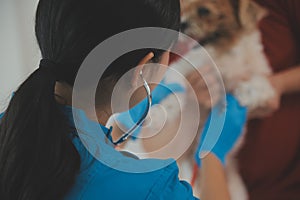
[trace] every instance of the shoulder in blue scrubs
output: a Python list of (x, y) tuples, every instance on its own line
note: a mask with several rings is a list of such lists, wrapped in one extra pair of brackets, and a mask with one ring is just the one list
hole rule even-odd
[[(193, 195), (191, 186), (186, 182), (178, 180), (178, 168), (175, 161), (171, 161), (169, 165), (160, 169), (151, 172), (139, 173), (131, 173), (119, 171), (104, 164), (92, 156), (83, 144), (77, 134), (73, 134), (72, 140), (81, 157), (81, 168), (76, 180), (75, 184), (65, 199), (68, 200), (95, 200), (104, 199), (115, 200), (126, 199), (157, 200), (161, 199), (172, 200), (185, 200), (196, 199)], [(92, 121), (87, 118), (83, 111), (73, 109), (73, 116), (70, 111), (70, 108), (65, 108), (67, 115), (72, 122), (72, 118), (74, 116), (81, 122), (77, 124), (77, 131), (93, 131), (89, 128), (97, 124), (99, 127), (99, 124)], [(101, 148), (105, 148), (105, 151), (111, 151), (109, 154), (115, 156), (111, 159), (122, 159), (128, 162), (143, 164), (147, 165), (148, 160), (139, 160), (130, 157), (126, 157), (122, 154), (118, 152), (110, 145), (105, 142), (105, 137), (103, 133), (101, 144)], [(100, 125), (104, 132), (110, 131), (108, 129)], [(164, 163), (167, 161), (161, 160), (156, 160), (154, 161)]]

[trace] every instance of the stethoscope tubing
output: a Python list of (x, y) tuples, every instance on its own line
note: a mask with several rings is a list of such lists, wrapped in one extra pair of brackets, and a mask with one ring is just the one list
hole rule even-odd
[(108, 137), (111, 142), (116, 146), (120, 145), (121, 144), (126, 141), (129, 137), (133, 135), (135, 130), (143, 124), (146, 119), (152, 105), (152, 95), (151, 90), (149, 85), (143, 76), (143, 74), (142, 69), (139, 74), (143, 82), (143, 87), (145, 88), (147, 95), (147, 99), (148, 103), (146, 109), (146, 110), (143, 114), (141, 118), (137, 121), (135, 125), (132, 127), (125, 133), (116, 141), (113, 141), (111, 134), (111, 131), (108, 136)]

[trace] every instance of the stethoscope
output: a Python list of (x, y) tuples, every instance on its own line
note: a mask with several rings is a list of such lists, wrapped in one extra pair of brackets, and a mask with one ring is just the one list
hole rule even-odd
[(145, 111), (141, 118), (136, 122), (136, 124), (120, 137), (118, 140), (114, 141), (113, 140), (111, 133), (112, 133), (112, 127), (111, 129), (106, 135), (107, 137), (113, 145), (117, 146), (121, 144), (127, 140), (130, 136), (132, 136), (135, 130), (144, 123), (152, 105), (152, 94), (149, 86), (146, 80), (144, 79), (142, 69), (139, 74), (143, 82), (143, 86), (146, 91), (147, 95), (147, 99), (148, 103)]

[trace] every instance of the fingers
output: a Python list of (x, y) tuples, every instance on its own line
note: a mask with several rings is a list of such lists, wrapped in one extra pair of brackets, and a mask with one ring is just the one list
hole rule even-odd
[(259, 118), (257, 119), (269, 117), (273, 115), (280, 107), (280, 97), (279, 95), (275, 95), (273, 98), (268, 100), (265, 105), (258, 108), (257, 108), (249, 113), (249, 119), (252, 119)]
[(209, 91), (208, 88), (202, 89), (203, 90), (197, 89), (195, 89), (193, 90), (198, 92), (195, 92), (197, 99), (199, 103), (207, 108), (210, 108), (217, 104), (221, 97), (220, 91), (218, 86), (212, 86)]
[(269, 116), (272, 115), (272, 111), (271, 113), (268, 109), (263, 108), (260, 108), (256, 109), (257, 110), (251, 112), (248, 114), (248, 118), (249, 120), (251, 119), (264, 118)]
[(262, 118), (270, 117), (277, 109), (275, 109), (271, 107), (267, 107), (269, 106), (265, 107), (260, 107), (249, 113), (248, 117), (249, 119)]
[(216, 74), (213, 68), (209, 66), (205, 66), (197, 70), (196, 70), (191, 73), (187, 76), (187, 80), (188, 80), (192, 87), (192, 91), (188, 91), (190, 95), (196, 94), (197, 99), (200, 105), (210, 108), (216, 104), (220, 100), (221, 96), (221, 86), (220, 81), (218, 81)]
[(195, 70), (192, 72), (187, 76), (187, 80), (191, 82), (202, 80), (203, 84), (204, 82), (204, 81), (202, 77), (205, 77), (205, 80), (207, 76), (213, 73), (212, 67), (208, 66), (205, 66), (197, 70)]

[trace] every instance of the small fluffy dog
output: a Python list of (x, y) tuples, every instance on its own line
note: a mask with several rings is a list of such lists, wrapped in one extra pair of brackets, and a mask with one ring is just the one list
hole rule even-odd
[(247, 106), (250, 111), (261, 106), (265, 105), (266, 101), (273, 97), (274, 92), (266, 77), (271, 74), (271, 70), (263, 52), (263, 47), (261, 43), (261, 37), (257, 25), (258, 21), (266, 15), (266, 11), (250, 0), (185, 0), (183, 6), (183, 22), (182, 26), (183, 32), (195, 39), (205, 48), (212, 58), (221, 72), (225, 85), (226, 91), (231, 92), (238, 98), (241, 104)]
[[(247, 106), (250, 112), (257, 108), (265, 105), (275, 94), (273, 89), (267, 78), (272, 72), (268, 62), (264, 54), (261, 42), (261, 36), (257, 26), (259, 20), (263, 18), (268, 12), (250, 0), (183, 0), (182, 4), (183, 14), (182, 31), (200, 43), (212, 58), (221, 73), (224, 83), (226, 92), (230, 92), (234, 94), (242, 105)], [(242, 144), (242, 138), (229, 157), (226, 168), (231, 196), (231, 200), (244, 200), (248, 199), (247, 191), (239, 174), (234, 156)], [(188, 74), (188, 67), (184, 66), (185, 61), (179, 61), (172, 65), (184, 74)], [(197, 49), (185, 55), (191, 59), (201, 59), (200, 55), (203, 50), (199, 49), (199, 58), (196, 57)]]

